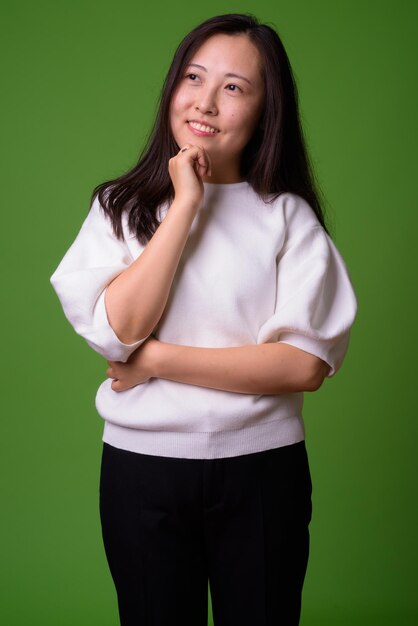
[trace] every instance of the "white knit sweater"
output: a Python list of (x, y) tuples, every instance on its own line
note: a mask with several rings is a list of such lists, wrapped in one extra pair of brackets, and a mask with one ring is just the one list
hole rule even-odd
[[(295, 193), (283, 193), (270, 205), (264, 203), (247, 182), (230, 184), (204, 183), (204, 199), (195, 217), (178, 266), (163, 316), (151, 333), (162, 342), (201, 347), (228, 347), (267, 342), (285, 342), (320, 357), (331, 366), (330, 377), (340, 368), (348, 346), (350, 330), (356, 316), (357, 302), (345, 263), (308, 203)], [(99, 387), (96, 398), (96, 408), (104, 421), (103, 441), (123, 449), (153, 455), (187, 458), (215, 458), (236, 456), (296, 443), (305, 437), (302, 414), (303, 394), (258, 395), (230, 392), (155, 378), (122, 392), (111, 390), (111, 379), (107, 378)], [(125, 241), (117, 241), (96, 197), (76, 239), (50, 279), (68, 320), (91, 347), (107, 359), (125, 361), (148, 337), (130, 345), (121, 343), (108, 322), (104, 301), (105, 286), (145, 250), (124, 223)], [(169, 206), (164, 202), (159, 211), (160, 220), (165, 216)]]

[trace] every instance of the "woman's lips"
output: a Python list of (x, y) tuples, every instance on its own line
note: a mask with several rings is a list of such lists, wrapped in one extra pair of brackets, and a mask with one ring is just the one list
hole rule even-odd
[(187, 122), (187, 125), (190, 130), (195, 134), (201, 136), (213, 136), (217, 135), (219, 131), (213, 132), (206, 132), (198, 129), (191, 126), (189, 122)]

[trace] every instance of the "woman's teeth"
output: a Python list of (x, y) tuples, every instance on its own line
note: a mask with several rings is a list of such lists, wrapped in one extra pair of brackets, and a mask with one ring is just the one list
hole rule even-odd
[(194, 128), (195, 128), (204, 132), (209, 132), (214, 133), (218, 132), (217, 130), (211, 127), (202, 125), (198, 123), (189, 121), (188, 123)]

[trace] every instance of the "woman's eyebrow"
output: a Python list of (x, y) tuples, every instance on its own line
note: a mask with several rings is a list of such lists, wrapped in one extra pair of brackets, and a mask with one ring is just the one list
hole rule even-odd
[[(251, 85), (252, 85), (251, 81), (247, 78), (241, 75), (234, 73), (227, 73), (226, 72), (225, 77), (235, 77), (240, 78), (246, 81)], [(194, 66), (199, 68), (207, 72), (207, 69), (203, 66), (199, 64), (195, 63), (189, 63), (187, 66), (187, 67), (192, 66)]]

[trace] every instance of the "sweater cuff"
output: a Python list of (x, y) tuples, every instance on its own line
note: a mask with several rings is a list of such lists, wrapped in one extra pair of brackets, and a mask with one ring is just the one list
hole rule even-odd
[(306, 335), (290, 332), (281, 332), (277, 343), (286, 343), (318, 357), (327, 363), (330, 367), (327, 377), (333, 376), (338, 370), (342, 362), (348, 346), (349, 332), (345, 337), (340, 339), (338, 343), (333, 340), (315, 339)]
[(120, 341), (109, 322), (105, 305), (105, 290), (103, 290), (96, 302), (94, 310), (95, 331), (89, 334), (85, 337), (88, 344), (96, 351), (108, 360), (115, 361), (126, 362), (129, 357), (140, 345), (146, 341), (151, 334), (151, 332), (145, 337), (131, 344), (126, 344)]

